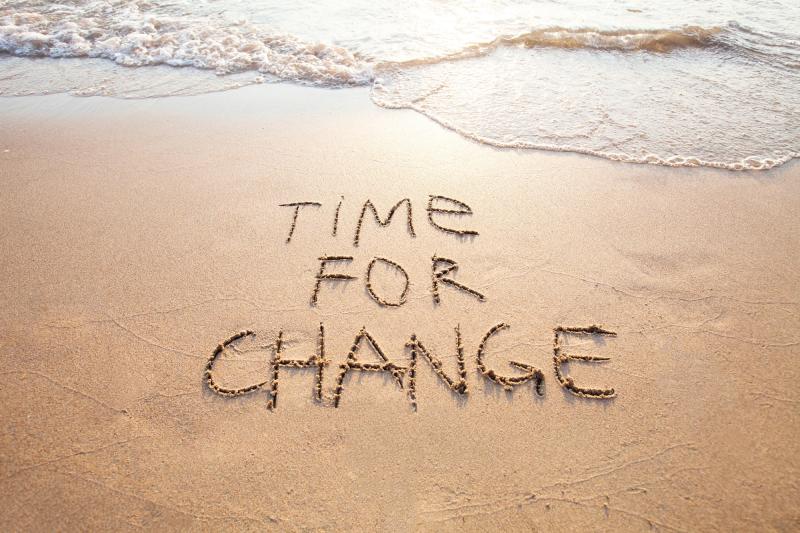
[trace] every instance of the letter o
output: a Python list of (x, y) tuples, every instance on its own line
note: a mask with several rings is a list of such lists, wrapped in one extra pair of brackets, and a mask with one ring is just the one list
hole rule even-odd
[[(375, 301), (384, 306), (399, 307), (405, 303), (410, 284), (408, 275), (404, 268), (394, 261), (379, 257), (375, 257), (370, 262), (367, 268), (366, 281), (366, 287), (370, 295)], [(405, 277), (405, 285), (398, 302), (390, 302), (382, 298), (375, 293), (371, 284), (371, 278), (372, 270), (376, 262), (380, 261), (388, 265), (393, 267)]]

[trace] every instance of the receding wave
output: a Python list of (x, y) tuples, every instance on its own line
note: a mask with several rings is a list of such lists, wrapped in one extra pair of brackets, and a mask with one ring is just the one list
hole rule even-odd
[[(577, 143), (576, 144), (520, 140), (504, 141), (490, 135), (480, 133), (474, 129), (460, 126), (457, 122), (440, 115), (436, 112), (418, 105), (413, 100), (405, 103), (389, 103), (378, 93), (373, 93), (373, 101), (379, 106), (391, 109), (412, 109), (426, 116), (440, 125), (476, 142), (497, 148), (512, 149), (527, 149), (584, 154), (627, 163), (647, 164), (674, 167), (704, 167), (728, 170), (768, 170), (782, 165), (795, 158), (800, 157), (800, 151), (782, 150), (764, 155), (748, 155), (738, 158), (719, 153), (714, 157), (705, 158), (694, 155), (660, 155), (656, 153), (629, 153), (611, 148), (599, 149)], [(657, 145), (650, 149), (658, 149)], [(692, 147), (687, 147), (690, 153)]]
[(766, 69), (747, 58), (707, 48), (688, 55), (639, 53), (599, 54), (589, 49), (544, 48), (533, 54), (523, 47), (501, 47), (493, 53), (454, 61), (434, 61), (399, 69), (382, 71), (374, 83), (371, 95), (374, 103), (386, 108), (415, 110), (470, 139), (497, 147), (576, 152), (622, 161), (673, 166), (703, 166), (730, 169), (767, 169), (780, 165), (800, 155), (800, 140), (796, 126), (800, 118), (800, 76), (795, 72)]

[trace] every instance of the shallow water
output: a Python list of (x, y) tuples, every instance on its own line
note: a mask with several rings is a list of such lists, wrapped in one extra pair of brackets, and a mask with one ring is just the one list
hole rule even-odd
[(473, 3), (454, 1), (288, 3), (265, 1), (224, 0), (152, 2), (124, 0), (51, 2), (22, 0), (0, 2), (0, 95), (60, 93), (130, 97), (151, 97), (225, 90), (250, 84), (283, 81), (332, 87), (371, 86), (373, 102), (384, 107), (413, 109), (470, 138), (496, 146), (573, 151), (633, 162), (730, 168), (770, 168), (799, 155), (800, 145), (800, 3), (792, 1), (760, 3), (734, 1), (637, 3), (569, 0), (528, 2), (489, 1), (476, 8)]

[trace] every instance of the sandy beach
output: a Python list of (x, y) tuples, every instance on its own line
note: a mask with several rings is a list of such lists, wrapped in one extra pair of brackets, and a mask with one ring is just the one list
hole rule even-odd
[[(412, 111), (382, 109), (369, 103), (366, 89), (329, 90), (278, 84), (196, 96), (137, 100), (59, 95), (0, 99), (0, 344), (4, 378), (0, 390), (0, 530), (429, 531), (455, 530), (726, 531), (788, 531), (800, 528), (800, 365), (800, 167), (796, 161), (768, 171), (730, 171), (620, 163), (583, 155), (493, 148), (467, 139)], [(594, 326), (617, 335), (561, 334), (560, 354), (605, 357), (608, 361), (558, 360), (573, 387), (614, 392), (613, 397), (579, 396), (559, 382), (554, 365), (554, 329)], [(274, 353), (280, 336), (283, 359), (307, 361), (319, 354), (319, 323), (325, 324), (322, 402), (315, 397), (316, 367), (279, 366), (278, 403), (270, 410)], [(409, 394), (413, 335), (440, 364), (442, 375), (459, 382), (456, 327), (460, 333), (466, 384), (455, 391), (417, 348), (413, 407)], [(227, 390), (261, 385), (248, 394), (229, 398), (208, 387), (206, 368), (218, 345), (241, 330), (254, 332), (225, 345), (212, 364), (214, 385)], [(434, 257), (450, 259), (459, 267), (442, 274), (484, 297), (442, 281), (433, 299)], [(312, 301), (322, 256), (352, 257), (328, 263), (324, 270), (356, 279), (321, 279), (315, 306)], [(361, 211), (368, 199), (381, 218), (406, 198), (384, 228), (366, 211), (354, 246)], [(362, 337), (352, 366), (346, 357), (364, 327), (386, 360)], [(499, 379), (527, 374), (530, 380), (505, 390)], [(332, 405), (343, 364), (346, 370), (336, 408)], [(491, 327), (508, 324), (485, 339), (479, 368), (478, 349)], [(298, 210), (281, 204), (315, 202)], [(440, 227), (477, 232), (459, 236)], [(357, 366), (379, 362), (383, 372)]]

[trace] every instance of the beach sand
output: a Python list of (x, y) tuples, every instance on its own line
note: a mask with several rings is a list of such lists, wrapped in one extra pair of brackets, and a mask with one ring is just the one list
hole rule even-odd
[[(499, 530), (795, 530), (800, 528), (800, 364), (800, 166), (794, 162), (768, 172), (735, 172), (626, 164), (573, 154), (497, 149), (471, 142), (412, 111), (382, 110), (369, 102), (366, 89), (328, 90), (279, 85), (197, 96), (142, 100), (53, 96), (0, 100), (0, 344), (4, 378), (0, 388), (0, 529), (9, 530)], [(315, 354), (320, 321), (325, 328), (324, 394), (331, 398), (340, 366), (362, 326), (374, 337), (391, 362), (408, 367), (412, 333), (441, 360), (446, 375), (457, 378), (455, 327), (461, 328), (469, 394), (452, 392), (422, 357), (416, 369), (417, 410), (389, 373), (347, 372), (338, 409), (314, 401), (315, 370), (280, 368), (279, 402), (268, 410), (269, 386), (235, 399), (214, 394), (204, 382), (204, 369), (216, 346), (242, 329), (256, 332), (226, 349), (214, 366), (219, 385), (234, 388), (270, 380), (272, 349), (281, 330), (285, 357), (303, 360)], [(553, 328), (598, 324), (617, 336), (569, 335), (566, 352), (609, 357), (605, 363), (570, 362), (562, 366), (578, 386), (615, 389), (614, 399), (579, 398), (560, 385), (553, 366)], [(368, 293), (363, 279), (373, 256), (401, 264), (410, 282), (405, 304), (382, 308)], [(508, 392), (476, 371), (476, 350), (487, 330), (502, 322), (511, 326), (487, 340), (484, 363), (500, 375), (520, 375), (507, 361), (528, 363), (544, 373), (541, 397), (529, 381)], [(434, 216), (443, 225), (479, 232), (463, 238), (434, 228), (426, 214), (429, 194), (450, 197), (470, 205), (472, 216)], [(458, 261), (453, 279), (485, 295), (485, 301), (443, 284), (437, 306), (431, 296), (431, 259), (434, 255)], [(382, 215), (404, 198), (410, 199), (415, 237), (409, 235), (404, 205), (383, 229), (366, 212), (357, 248), (352, 243), (361, 208), (368, 198)], [(310, 303), (322, 255), (353, 256), (353, 262), (330, 263), (326, 270), (356, 276), (355, 281), (321, 282), (317, 306)], [(374, 291), (394, 301), (404, 279), (384, 263), (374, 268)], [(294, 210), (278, 204), (317, 201), (322, 206), (302, 208), (290, 243), (286, 242)], [(379, 360), (364, 343), (356, 356), (365, 363)], [(334, 215), (343, 195), (336, 236), (332, 236)]]

